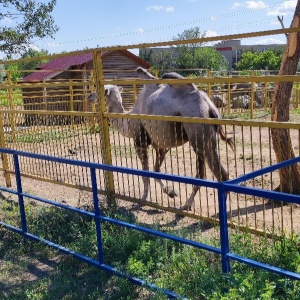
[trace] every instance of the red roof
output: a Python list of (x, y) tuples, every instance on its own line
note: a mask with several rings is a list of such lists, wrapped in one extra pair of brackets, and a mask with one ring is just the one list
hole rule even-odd
[(60, 73), (65, 70), (68, 70), (71, 66), (81, 65), (88, 62), (92, 60), (92, 53), (85, 53), (81, 54), (66, 56), (59, 57), (39, 66), (35, 69), (39, 70), (43, 70), (42, 71), (38, 71), (30, 74), (26, 76), (22, 79), (23, 81), (40, 80), (49, 79)]
[[(73, 66), (76, 66), (84, 64), (92, 60), (92, 53), (84, 53), (78, 54), (58, 57), (46, 63), (41, 65), (36, 68), (37, 71), (30, 74), (24, 77), (21, 81), (31, 81), (35, 80), (40, 81), (51, 78), (64, 71), (69, 69)], [(149, 68), (151, 65), (146, 62), (127, 50), (115, 50), (121, 52), (127, 56), (139, 62), (140, 65), (144, 67)], [(111, 53), (111, 51), (107, 51), (102, 53), (102, 57), (107, 55)]]

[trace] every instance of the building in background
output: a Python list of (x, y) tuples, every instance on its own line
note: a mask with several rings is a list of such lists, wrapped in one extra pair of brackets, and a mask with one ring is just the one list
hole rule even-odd
[(256, 52), (261, 52), (265, 51), (269, 49), (276, 49), (276, 48), (284, 46), (283, 44), (254, 45), (243, 45), (241, 44), (241, 40), (227, 40), (214, 45), (215, 49), (219, 52), (226, 58), (229, 63), (229, 71), (233, 70), (240, 59), (244, 51), (245, 52), (249, 51)]

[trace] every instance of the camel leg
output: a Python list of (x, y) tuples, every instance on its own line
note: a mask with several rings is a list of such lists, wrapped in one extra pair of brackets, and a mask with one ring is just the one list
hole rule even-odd
[[(147, 147), (136, 147), (136, 151), (139, 158), (142, 164), (142, 166), (143, 170), (148, 171), (149, 171), (149, 165), (148, 158)], [(150, 184), (150, 178), (146, 177), (142, 177), (144, 188), (144, 190), (142, 198), (143, 201), (148, 201), (149, 188)]]
[[(160, 149), (162, 148), (154, 150), (156, 151), (156, 159), (154, 167), (154, 171), (156, 172), (160, 172), (160, 168), (164, 160), (167, 153), (170, 149)], [(162, 191), (168, 195), (169, 197), (173, 198), (176, 196), (178, 196), (178, 191), (171, 185), (167, 186), (163, 180), (159, 179), (155, 179), (155, 180), (161, 187)]]
[[(180, 207), (180, 210), (185, 210), (190, 211), (194, 202), (194, 199), (196, 195), (200, 188), (201, 187), (197, 185), (193, 185), (192, 193), (191, 194), (184, 205)], [(196, 178), (204, 178), (205, 170), (205, 162), (203, 153), (198, 153), (195, 151), (197, 153), (197, 162), (198, 162)], [(195, 147), (193, 145), (194, 151), (195, 149)]]
[[(134, 144), (137, 154), (140, 160), (142, 165), (142, 169), (149, 172), (149, 168), (148, 153), (147, 151), (150, 144), (150, 139), (146, 131), (143, 126), (140, 123), (138, 127), (137, 125), (137, 128), (134, 128), (135, 137)], [(146, 177), (142, 177), (144, 188), (144, 190), (142, 198), (143, 202), (148, 200), (149, 189), (150, 183), (150, 178)]]
[[(197, 159), (196, 174), (195, 178), (204, 178), (205, 172), (205, 161), (203, 145), (203, 132), (204, 128), (202, 125), (198, 125), (194, 126), (189, 124), (183, 123), (183, 126), (185, 131), (187, 135), (187, 137), (193, 149), (196, 154)], [(184, 205), (179, 208), (182, 210), (191, 210), (194, 200), (195, 197), (200, 188), (200, 186), (198, 186), (194, 185), (191, 194)]]

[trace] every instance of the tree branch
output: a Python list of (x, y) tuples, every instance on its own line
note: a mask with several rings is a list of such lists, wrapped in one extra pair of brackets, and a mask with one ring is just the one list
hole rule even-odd
[[(282, 15), (280, 19), (280, 16), (277, 16), (279, 22), (280, 22), (282, 29), (285, 29), (283, 22), (283, 17)], [(287, 39), (288, 39), (288, 33), (285, 34)]]

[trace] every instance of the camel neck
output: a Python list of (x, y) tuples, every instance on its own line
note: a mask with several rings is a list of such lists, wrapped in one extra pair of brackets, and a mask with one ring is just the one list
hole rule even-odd
[(127, 118), (110, 118), (111, 125), (116, 129), (124, 136), (131, 138), (133, 136), (130, 133), (129, 127), (128, 120)]

